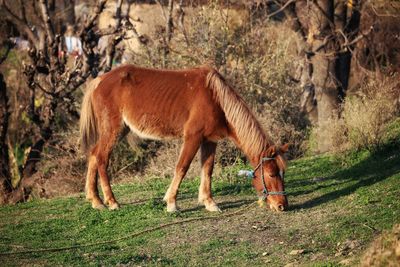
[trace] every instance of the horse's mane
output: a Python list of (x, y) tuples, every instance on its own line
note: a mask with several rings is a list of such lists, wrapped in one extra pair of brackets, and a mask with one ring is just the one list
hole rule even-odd
[(246, 153), (250, 152), (253, 155), (260, 155), (262, 151), (271, 145), (271, 142), (264, 132), (259, 122), (241, 97), (227, 84), (222, 76), (217, 71), (213, 70), (207, 74), (206, 86), (212, 90), (214, 97), (221, 107), (225, 114), (227, 120), (233, 129), (240, 143), (241, 149)]

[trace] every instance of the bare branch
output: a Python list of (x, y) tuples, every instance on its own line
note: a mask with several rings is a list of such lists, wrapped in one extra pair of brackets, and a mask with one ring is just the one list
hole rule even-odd
[(280, 8), (267, 16), (267, 18), (270, 18), (285, 10), (289, 5), (297, 1), (295, 0), (290, 0), (288, 1)]
[(47, 90), (40, 85), (40, 83), (36, 82), (35, 81), (32, 85), (37, 87), (38, 88), (43, 92), (48, 95), (53, 96), (53, 97), (57, 95), (56, 94)]
[(120, 34), (116, 36), (110, 36), (108, 40), (108, 44), (106, 52), (106, 57), (104, 66), (104, 70), (107, 71), (111, 70), (112, 66), (113, 59), (115, 55), (116, 49), (115, 47), (117, 46), (119, 42), (121, 42), (124, 38), (126, 31), (121, 29), (121, 23), (122, 19), (121, 10), (123, 0), (118, 0), (115, 11), (115, 20), (116, 20), (114, 28), (111, 33), (115, 34), (120, 31)]
[(27, 24), (26, 14), (25, 10), (25, 6), (23, 2), (23, 0), (19, 0), (19, 4), (21, 11), (21, 18), (23, 22)]
[(40, 0), (39, 4), (40, 4), (41, 11), (42, 17), (49, 42), (49, 46), (53, 46), (55, 40), (54, 39), (54, 31), (51, 22), (48, 10), (47, 1), (48, 0)]
[(160, 6), (162, 14), (166, 22), (168, 21), (166, 14), (162, 5), (159, 0), (155, 0), (158, 5)]
[(329, 15), (324, 8), (326, 8), (326, 3), (324, 7), (320, 7), (322, 6), (316, 1), (318, 0), (312, 0), (312, 2), (317, 9), (319, 10), (320, 14), (322, 14), (326, 19), (326, 20), (330, 26), (330, 27), (332, 30), (336, 28), (335, 27), (334, 23), (333, 18), (329, 16)]
[(178, 5), (178, 20), (179, 26), (181, 29), (185, 39), (186, 45), (188, 46), (190, 45), (188, 36), (187, 35), (187, 34), (184, 23), (185, 12), (183, 8), (183, 0), (180, 0), (179, 4)]
[(79, 35), (93, 27), (98, 17), (104, 9), (106, 4), (108, 0), (98, 0), (96, 7), (92, 13), (87, 20), (84, 26), (79, 33)]
[(349, 50), (351, 51), (356, 43), (360, 41), (371, 33), (374, 28), (372, 25), (367, 31), (361, 33), (356, 37), (351, 40), (349, 40), (349, 39), (342, 30), (337, 30), (338, 33), (343, 37), (344, 41), (344, 43), (340, 44), (340, 48), (338, 51), (327, 53), (317, 53), (322, 49), (326, 47), (326, 46), (329, 42), (334, 36), (332, 35), (326, 36), (323, 41), (321, 45), (312, 51), (308, 52), (310, 54), (322, 54), (329, 57), (332, 56), (337, 53), (341, 53), (346, 52)]
[(168, 45), (172, 37), (173, 27), (174, 29), (173, 20), (173, 8), (174, 2), (173, 0), (169, 0), (168, 3), (168, 16), (166, 24), (166, 34), (168, 43)]
[(115, 16), (116, 22), (115, 28), (119, 29), (118, 28), (120, 27), (122, 18), (121, 13), (121, 8), (123, 1), (124, 0), (118, 0), (117, 4), (116, 5), (116, 12)]
[(313, 53), (319, 52), (322, 49), (326, 47), (326, 46), (329, 42), (329, 41), (333, 39), (333, 36), (332, 35), (328, 35), (327, 37), (326, 35), (322, 43), (322, 44), (315, 49), (314, 49)]
[(28, 37), (32, 44), (36, 44), (36, 46), (39, 42), (39, 40), (27, 23), (17, 15), (12, 12), (6, 4), (4, 0), (0, 0), (0, 6), (3, 10), (6, 17), (13, 22), (20, 31), (25, 33)]
[(352, 46), (361, 40), (366, 37), (371, 33), (374, 28), (374, 26), (371, 26), (367, 31), (363, 32), (362, 32), (356, 37), (351, 41), (350, 42), (347, 38), (344, 44), (342, 44), (342, 48), (350, 47)]
[(163, 59), (163, 66), (165, 67), (167, 64), (167, 56), (169, 52), (169, 45), (170, 41), (172, 38), (173, 26), (174, 28), (173, 21), (173, 16), (172, 18), (173, 12), (173, 6), (174, 2), (173, 0), (169, 0), (168, 3), (168, 14), (166, 14), (163, 7), (160, 2), (160, 1), (156, 0), (156, 2), (160, 5), (162, 12), (164, 18), (166, 23), (165, 30), (165, 34), (162, 34), (162, 39)]
[(395, 15), (386, 13), (386, 14), (379, 13), (373, 5), (371, 5), (371, 9), (372, 9), (376, 16), (381, 17), (389, 17), (398, 18), (400, 17), (399, 15)]
[(170, 41), (172, 37), (173, 25), (173, 17), (172, 19), (173, 11), (174, 0), (169, 0), (168, 3), (168, 13), (167, 15), (164, 9), (164, 8), (159, 0), (156, 0), (161, 9), (163, 17), (164, 17), (166, 25), (165, 29), (166, 33), (167, 41), (168, 43)]

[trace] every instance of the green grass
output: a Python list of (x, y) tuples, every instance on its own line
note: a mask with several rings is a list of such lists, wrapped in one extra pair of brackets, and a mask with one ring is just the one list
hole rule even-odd
[[(286, 177), (287, 190), (289, 194), (290, 210), (284, 213), (275, 213), (252, 205), (243, 213), (227, 218), (222, 215), (243, 208), (257, 198), (248, 181), (233, 175), (241, 166), (228, 167), (222, 175), (214, 180), (213, 191), (224, 212), (218, 219), (193, 222), (178, 226), (174, 226), (117, 242), (57, 252), (42, 252), (12, 255), (0, 255), (0, 266), (29, 265), (62, 265), (75, 266), (79, 265), (176, 266), (250, 266), (280, 266), (290, 263), (308, 266), (340, 266), (340, 261), (349, 258), (354, 265), (369, 243), (382, 231), (400, 222), (400, 147), (396, 144), (390, 144), (375, 153), (365, 151), (349, 153), (338, 157), (327, 155), (310, 157), (291, 162)], [(122, 204), (122, 209), (115, 211), (99, 211), (91, 209), (83, 196), (33, 201), (12, 206), (0, 207), (0, 252), (69, 246), (114, 239), (158, 225), (190, 218), (210, 215), (202, 208), (197, 206), (196, 195), (199, 183), (198, 178), (185, 180), (182, 185), (179, 203), (183, 209), (181, 213), (172, 215), (165, 212), (165, 207), (161, 199), (171, 179), (155, 178), (142, 183), (114, 185), (115, 194)], [(343, 247), (346, 242), (354, 242), (354, 246), (350, 248)], [(301, 249), (303, 253), (291, 255), (291, 251)]]

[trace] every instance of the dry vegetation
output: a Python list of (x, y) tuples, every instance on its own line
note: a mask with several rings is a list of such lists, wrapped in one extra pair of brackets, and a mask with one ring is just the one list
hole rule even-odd
[(374, 241), (371, 246), (368, 250), (363, 257), (361, 266), (365, 267), (370, 266), (381, 266), (394, 267), (399, 265), (400, 259), (400, 225), (396, 224), (391, 231), (387, 231)]
[(399, 99), (400, 94), (399, 85), (399, 79), (397, 74), (393, 74), (385, 77), (381, 80), (375, 79), (370, 79), (364, 82), (359, 89), (356, 94), (348, 96), (345, 101), (342, 108), (342, 113), (340, 118), (332, 118), (330, 123), (331, 127), (325, 138), (331, 138), (334, 145), (331, 150), (338, 153), (350, 150), (360, 150), (364, 149), (375, 150), (380, 148), (389, 138), (386, 134), (391, 122), (398, 118), (399, 114)]

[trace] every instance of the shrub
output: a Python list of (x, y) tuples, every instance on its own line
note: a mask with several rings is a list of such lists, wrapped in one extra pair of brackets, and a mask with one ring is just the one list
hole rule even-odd
[(335, 143), (334, 151), (341, 151), (351, 149), (357, 149), (355, 150), (366, 149), (373, 150), (379, 148), (385, 141), (387, 129), (390, 124), (399, 114), (399, 101), (400, 89), (397, 75), (385, 77), (383, 80), (372, 79), (364, 83), (360, 89), (358, 94), (347, 97), (343, 107), (342, 115), (340, 119), (332, 120), (332, 129), (331, 133)]

